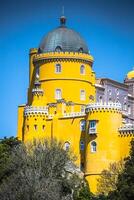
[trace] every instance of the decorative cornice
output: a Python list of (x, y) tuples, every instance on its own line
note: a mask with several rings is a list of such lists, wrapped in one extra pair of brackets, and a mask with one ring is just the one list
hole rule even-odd
[(37, 54), (34, 56), (34, 60), (33, 60), (35, 64), (39, 62), (41, 63), (39, 64), (42, 64), (48, 62), (66, 61), (73, 62), (73, 61), (77, 62), (81, 62), (86, 63), (92, 65), (93, 61), (93, 57), (90, 55), (81, 53), (73, 52), (51, 52), (49, 53)]
[(132, 124), (127, 124), (124, 126), (119, 128), (119, 131), (120, 133), (125, 132), (130, 132), (134, 133), (134, 125)]
[(92, 104), (88, 104), (86, 107), (86, 113), (88, 113), (88, 112), (96, 110), (96, 111), (103, 110), (110, 110), (111, 111), (112, 110), (121, 111), (121, 104), (119, 103), (90, 103)]
[(24, 109), (24, 116), (36, 114), (39, 114), (48, 115), (48, 106), (41, 106), (43, 107), (39, 106), (41, 107), (30, 106), (26, 106)]

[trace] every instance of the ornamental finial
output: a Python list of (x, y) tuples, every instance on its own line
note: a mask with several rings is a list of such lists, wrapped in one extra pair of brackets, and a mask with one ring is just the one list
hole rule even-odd
[(65, 26), (66, 22), (66, 17), (64, 15), (64, 5), (62, 8), (62, 16), (60, 18), (60, 22), (61, 26)]

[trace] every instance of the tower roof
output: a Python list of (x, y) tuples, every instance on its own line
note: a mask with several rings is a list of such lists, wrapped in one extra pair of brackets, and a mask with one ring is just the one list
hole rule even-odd
[(61, 16), (60, 19), (60, 26), (57, 28), (51, 31), (45, 36), (43, 38), (39, 46), (39, 53), (52, 52), (80, 52), (84, 53), (89, 54), (88, 48), (86, 43), (79, 33), (75, 31), (72, 29), (67, 28), (66, 23), (66, 18), (65, 16)]
[(127, 77), (129, 79), (133, 79), (134, 77), (134, 68), (133, 70), (128, 72)]

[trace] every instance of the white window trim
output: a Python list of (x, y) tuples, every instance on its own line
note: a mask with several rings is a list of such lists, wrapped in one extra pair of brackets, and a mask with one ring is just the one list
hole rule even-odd
[[(85, 101), (86, 99), (86, 93), (84, 89), (81, 89), (80, 92), (80, 100)], [(83, 96), (82, 93), (82, 92), (84, 92)]]
[[(80, 131), (85, 131), (86, 129), (86, 120), (81, 120), (80, 123)], [(82, 128), (83, 126), (82, 125), (83, 121), (85, 123), (84, 126), (84, 128)]]
[[(60, 74), (62, 71), (62, 67), (60, 63), (56, 63), (58, 64), (55, 64), (55, 72), (56, 74)], [(57, 69), (58, 65), (60, 65), (61, 70), (59, 72)]]
[[(55, 99), (57, 100), (62, 99), (62, 90), (60, 88), (56, 88), (55, 91)], [(58, 98), (57, 95), (56, 91), (59, 90), (61, 91), (61, 98)]]
[[(80, 68), (80, 73), (81, 75), (85, 75), (85, 65), (81, 65)], [(83, 66), (83, 72), (82, 74), (81, 70)]]
[[(64, 144), (64, 150), (67, 151), (70, 149), (70, 142), (66, 141)], [(67, 145), (69, 146), (66, 146)]]
[[(90, 149), (91, 153), (96, 153), (97, 151), (97, 143), (94, 141), (93, 140), (90, 144)], [(95, 146), (93, 147), (92, 144), (93, 143), (95, 142), (96, 146)], [(95, 151), (94, 148), (95, 147)]]

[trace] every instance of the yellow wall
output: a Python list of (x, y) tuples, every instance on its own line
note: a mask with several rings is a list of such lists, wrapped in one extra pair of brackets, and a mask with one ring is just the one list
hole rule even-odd
[[(85, 160), (86, 158), (85, 167), (85, 173), (88, 181), (91, 188), (91, 191), (96, 192), (96, 188), (97, 180), (96, 182), (97, 175), (99, 175), (103, 169), (106, 169), (109, 165), (110, 163), (121, 160), (120, 159), (120, 145), (118, 133), (118, 129), (122, 123), (122, 116), (120, 112), (112, 110), (94, 110), (89, 113), (87, 120), (96, 120), (97, 122), (97, 134), (92, 135), (86, 134), (86, 145)], [(91, 142), (94, 141), (97, 143), (97, 151), (93, 153), (91, 151)]]

